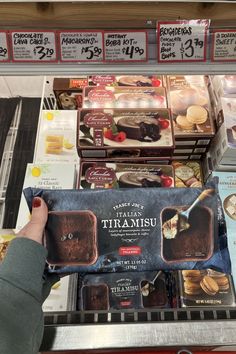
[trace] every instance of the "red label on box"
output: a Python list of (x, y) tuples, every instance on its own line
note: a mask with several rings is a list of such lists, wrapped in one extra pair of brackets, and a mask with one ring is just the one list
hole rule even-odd
[(122, 307), (128, 307), (132, 304), (131, 300), (127, 300), (125, 301), (121, 301), (120, 304)]
[(113, 75), (103, 75), (105, 76), (94, 75), (93, 77), (92, 75), (92, 80), (94, 84), (100, 85), (104, 86), (109, 85), (115, 82), (116, 80), (115, 76)]
[(88, 80), (86, 79), (70, 79), (69, 86), (69, 88), (80, 88), (88, 86)]
[(114, 170), (110, 168), (99, 166), (97, 167), (91, 167), (86, 171), (85, 178), (89, 183), (99, 183), (97, 182), (111, 183), (115, 180), (116, 176)]
[(133, 255), (140, 255), (142, 252), (141, 247), (135, 246), (132, 246), (128, 247), (120, 247), (119, 250), (119, 254), (120, 256)]
[(91, 113), (87, 113), (84, 117), (84, 124), (89, 127), (95, 128), (99, 128), (110, 127), (112, 124), (112, 115), (101, 112), (93, 112)]
[(92, 90), (88, 93), (88, 98), (90, 102), (94, 103), (98, 103), (99, 105), (104, 104), (105, 104), (108, 102), (113, 102), (115, 99), (114, 95), (112, 91), (109, 91), (105, 89), (96, 88)]

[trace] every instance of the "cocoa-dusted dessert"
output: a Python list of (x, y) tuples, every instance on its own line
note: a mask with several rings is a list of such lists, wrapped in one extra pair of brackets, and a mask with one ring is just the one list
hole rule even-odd
[(48, 255), (47, 260), (50, 265), (91, 265), (95, 263), (98, 257), (97, 244), (97, 222), (96, 217), (91, 211), (87, 210), (85, 211), (65, 211), (67, 212), (57, 211), (49, 212), (48, 222), (45, 230), (46, 244), (48, 251)]
[(131, 121), (129, 117), (123, 117), (119, 119), (118, 120), (116, 125), (119, 132), (121, 132), (122, 131), (126, 133), (126, 138), (142, 141), (157, 141), (161, 138), (160, 129), (158, 121), (158, 119), (152, 118), (146, 116), (140, 117), (141, 116), (137, 117), (136, 117), (132, 120)]
[(86, 310), (108, 310), (109, 308), (109, 290), (107, 285), (105, 284), (100, 284), (96, 285), (87, 285), (83, 286), (82, 291), (83, 305), (83, 309)]
[[(186, 221), (186, 224), (178, 225), (178, 219), (176, 222), (174, 217), (181, 210), (185, 210), (187, 207), (165, 208), (162, 212), (161, 216), (162, 224), (162, 257), (167, 262), (194, 261), (207, 260), (213, 255), (213, 217), (212, 212), (208, 207), (202, 206), (196, 206), (191, 210), (188, 221)], [(173, 222), (170, 227), (171, 233), (167, 229), (169, 220)]]

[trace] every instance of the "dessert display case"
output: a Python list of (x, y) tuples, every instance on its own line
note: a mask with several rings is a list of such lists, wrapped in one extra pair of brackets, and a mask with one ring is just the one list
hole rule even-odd
[[(133, 75), (135, 83), (140, 82), (140, 75), (171, 75), (221, 74), (236, 75), (236, 62), (223, 63), (210, 61), (210, 51), (208, 46), (206, 63), (182, 64), (158, 64), (156, 58), (157, 54), (156, 43), (156, 19), (201, 18), (212, 18), (210, 33), (217, 28), (228, 28), (236, 30), (236, 10), (234, 1), (191, 2), (187, 1), (177, 2), (135, 1), (77, 2), (66, 4), (57, 0), (46, 3), (25, 1), (25, 4), (12, 1), (5, 8), (7, 15), (2, 26), (7, 30), (27, 28), (67, 29), (71, 28), (84, 29), (145, 29), (148, 33), (148, 61), (144, 63), (47, 63), (0, 63), (0, 96), (5, 97), (41, 97), (40, 113), (61, 108), (77, 107), (81, 103), (82, 96), (80, 90), (72, 93), (77, 97), (68, 102), (68, 97), (59, 96), (64, 89), (62, 83), (57, 85), (58, 96), (53, 89), (53, 78), (72, 78), (107, 74), (121, 77), (125, 74)], [(75, 350), (97, 352), (113, 350), (138, 350), (145, 348), (150, 351), (162, 349), (185, 349), (190, 350), (201, 347), (207, 350), (236, 350), (236, 309), (231, 298), (230, 305), (218, 307), (214, 306), (175, 308), (153, 308), (148, 305), (148, 298), (141, 299), (144, 308), (135, 310), (124, 308), (108, 308), (109, 299), (107, 285), (98, 286), (88, 282), (84, 284), (82, 296), (87, 297), (80, 311), (54, 312), (45, 313), (45, 330), (41, 351), (58, 351)], [(0, 227), (4, 224), (7, 185), (11, 176), (13, 152), (19, 130), (19, 124), (22, 111), (22, 100), (17, 106), (6, 142), (0, 172)], [(72, 153), (69, 145), (76, 142), (67, 141), (67, 149), (59, 131), (54, 131), (52, 135), (47, 132), (47, 138), (41, 143), (49, 149), (55, 149), (59, 156), (62, 151)], [(191, 118), (190, 129), (195, 124), (197, 128), (210, 119), (206, 109), (208, 97), (203, 94), (201, 103), (192, 95), (193, 106), (197, 102), (202, 109), (197, 115), (202, 117), (199, 121)], [(179, 183), (188, 187), (203, 180), (199, 172), (194, 171), (187, 179), (182, 174), (190, 171), (178, 172), (179, 165), (173, 165)], [(129, 101), (130, 90), (124, 89), (126, 82), (121, 79), (122, 85), (115, 89), (115, 98), (125, 94), (125, 102)], [(96, 235), (92, 236), (90, 258), (82, 260), (87, 264), (94, 263), (97, 258), (95, 243)], [(185, 109), (177, 112), (175, 120), (180, 122), (182, 114), (194, 115), (185, 103)], [(103, 296), (102, 309), (97, 310), (96, 305), (89, 298), (98, 298)], [(85, 214), (93, 233), (95, 220), (93, 215)], [(52, 265), (63, 264), (64, 255), (56, 260), (49, 254)], [(35, 21), (27, 20), (23, 14), (27, 6)], [(90, 91), (97, 88), (95, 84), (85, 90), (86, 98), (92, 95)], [(207, 209), (202, 211), (207, 222), (212, 217)], [(209, 122), (207, 127), (210, 139), (215, 135)], [(126, 122), (121, 122), (127, 133), (131, 132)], [(59, 228), (58, 213), (54, 213), (55, 223)], [(123, 183), (131, 185), (133, 180), (127, 177)], [(70, 260), (72, 250), (68, 250), (68, 259), (76, 264), (76, 259)], [(107, 109), (120, 111), (120, 107), (112, 106)], [(0, 2), (0, 14), (4, 13), (4, 5)], [(172, 209), (167, 209), (162, 216), (165, 223), (165, 213), (171, 213)], [(75, 10), (81, 10), (81, 14), (76, 17)], [(159, 97), (166, 96), (159, 94), (163, 89), (157, 88)], [(18, 9), (19, 19), (13, 18)], [(158, 109), (166, 109), (161, 105), (158, 100)], [(63, 214), (64, 219), (75, 216)], [(172, 177), (172, 170), (164, 173)], [(76, 219), (81, 217), (84, 221), (85, 216), (78, 214)], [(84, 110), (89, 111), (91, 107), (86, 105)], [(104, 159), (103, 167), (109, 164)], [(178, 148), (177, 159), (182, 148)], [(197, 160), (198, 153), (192, 152)], [(164, 160), (170, 155), (166, 152)], [(138, 88), (138, 94), (144, 89)], [(163, 165), (162, 172), (167, 170)], [(110, 16), (109, 22), (105, 16)], [(137, 150), (137, 145), (131, 147)], [(56, 239), (50, 242), (57, 243)], [(166, 298), (162, 301), (168, 303)], [(136, 101), (140, 101), (140, 95)], [(132, 11), (133, 15), (128, 14)]]

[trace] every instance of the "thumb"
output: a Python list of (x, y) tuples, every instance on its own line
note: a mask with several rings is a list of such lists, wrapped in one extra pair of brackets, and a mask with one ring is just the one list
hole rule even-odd
[(17, 235), (17, 236), (24, 237), (31, 239), (41, 244), (42, 244), (43, 234), (44, 228), (47, 221), (48, 215), (48, 211), (47, 206), (43, 199), (39, 197), (35, 197), (33, 200), (32, 205), (32, 213), (31, 220), (21, 229)]

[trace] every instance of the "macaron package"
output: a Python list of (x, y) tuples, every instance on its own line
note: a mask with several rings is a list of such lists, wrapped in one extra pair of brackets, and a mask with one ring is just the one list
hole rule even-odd
[(187, 187), (196, 188), (201, 188), (203, 185), (202, 169), (199, 161), (174, 161), (173, 160), (172, 165), (174, 169), (175, 183), (175, 187), (182, 188), (189, 188)]
[(233, 284), (231, 276), (227, 274), (210, 269), (204, 270), (185, 270), (179, 271), (180, 304), (182, 307), (186, 307), (219, 306), (235, 306), (235, 296)]
[(204, 77), (205, 76), (168, 76), (167, 82), (169, 93), (169, 106), (171, 109), (174, 121), (174, 133), (175, 137), (194, 136), (208, 136), (210, 137), (214, 135), (214, 129), (211, 114), (210, 101), (208, 92)]
[[(110, 189), (58, 190), (44, 190), (27, 188), (24, 192), (30, 208), (34, 196), (42, 196), (48, 206), (49, 212), (48, 220), (45, 232), (45, 239), (50, 257), (47, 259), (51, 271), (60, 273), (71, 272), (84, 272), (88, 273), (105, 272), (150, 271), (158, 269), (166, 270), (193, 269), (202, 269), (211, 268), (230, 274), (230, 262), (227, 245), (227, 236), (221, 202), (218, 196), (216, 184), (212, 180), (204, 190), (197, 188), (138, 188), (138, 194), (135, 188)], [(187, 216), (182, 213), (198, 201)]]

